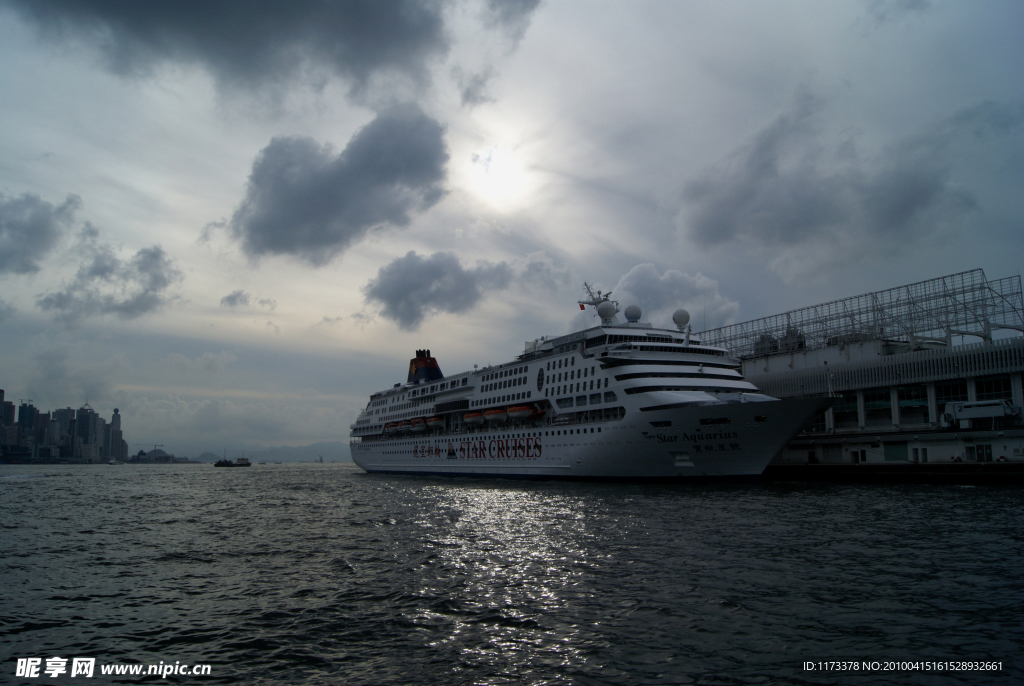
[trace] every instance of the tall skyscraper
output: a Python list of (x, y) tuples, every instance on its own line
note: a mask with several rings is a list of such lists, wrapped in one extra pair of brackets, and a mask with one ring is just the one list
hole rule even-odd
[(76, 411), (76, 437), (82, 440), (83, 443), (90, 443), (94, 442), (95, 430), (95, 412), (87, 403)]
[(18, 408), (19, 439), (26, 442), (30, 437), (34, 436), (35, 422), (37, 410), (33, 405), (23, 402)]
[(119, 413), (119, 409), (115, 408), (108, 427), (109, 431), (109, 438), (107, 451), (110, 459), (121, 461), (127, 459), (127, 445), (123, 440), (121, 428), (121, 417)]

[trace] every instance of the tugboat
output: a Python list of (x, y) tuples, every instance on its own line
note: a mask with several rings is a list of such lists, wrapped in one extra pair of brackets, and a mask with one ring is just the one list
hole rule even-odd
[(225, 456), (225, 458), (214, 463), (214, 467), (250, 467), (251, 464), (250, 460), (244, 457), (240, 457), (233, 461), (228, 460)]

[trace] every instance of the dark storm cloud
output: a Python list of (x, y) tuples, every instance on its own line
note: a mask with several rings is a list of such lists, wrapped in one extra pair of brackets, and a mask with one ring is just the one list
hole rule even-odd
[(745, 233), (765, 243), (793, 243), (822, 227), (844, 220), (841, 189), (837, 187), (837, 180), (821, 174), (814, 160), (802, 156), (804, 143), (815, 131), (813, 119), (821, 107), (821, 101), (804, 92), (799, 98), (793, 111), (782, 115), (755, 136), (754, 140), (718, 170), (701, 180), (690, 183), (684, 190), (684, 197), (693, 208), (689, 224), (691, 236), (700, 244), (709, 245), (729, 241)]
[(576, 276), (570, 268), (564, 264), (559, 263), (542, 251), (528, 254), (526, 262), (517, 275), (517, 281), (522, 287), (545, 293), (560, 292), (568, 290), (578, 286)]
[(250, 302), (250, 298), (248, 294), (241, 290), (237, 290), (223, 297), (220, 302), (221, 306), (231, 307), (248, 306)]
[(111, 70), (122, 75), (146, 74), (163, 62), (198, 62), (211, 72), (219, 83), (246, 87), (281, 82), (314, 67), (324, 67), (351, 80), (355, 89), (363, 86), (376, 71), (402, 72), (422, 81), (426, 74), (426, 64), (433, 58), (445, 55), (449, 49), (443, 21), (444, 2), (437, 0), (307, 0), (238, 2), (234, 0), (176, 0), (172, 2), (127, 2), (120, 0), (34, 0), (10, 3), (48, 39), (63, 42), (71, 38), (99, 48)]
[(0, 322), (2, 322), (6, 319), (13, 315), (17, 311), (14, 307), (7, 303), (0, 297)]
[(74, 279), (60, 290), (40, 297), (36, 303), (42, 310), (54, 312), (58, 320), (70, 324), (84, 317), (107, 314), (112, 314), (125, 319), (133, 319), (160, 309), (169, 301), (165, 291), (183, 277), (174, 264), (159, 245), (142, 249), (129, 259), (123, 260), (117, 256), (111, 246), (95, 244), (95, 231), (87, 229), (81, 249), (89, 258), (82, 262)]
[(411, 251), (403, 257), (398, 258), (380, 269), (376, 278), (363, 287), (367, 302), (377, 302), (383, 305), (380, 315), (397, 322), (402, 329), (415, 330), (427, 315), (434, 312), (462, 313), (472, 309), (482, 298), (486, 290), (505, 288), (513, 277), (512, 269), (504, 262), (496, 264), (482, 263), (472, 269), (465, 269), (453, 253), (441, 252), (425, 257)]
[(533, 13), (540, 4), (540, 0), (488, 0), (485, 11), (485, 23), (498, 27), (507, 32), (514, 42), (521, 40), (529, 26)]
[(915, 13), (924, 13), (932, 9), (930, 0), (867, 0), (867, 14), (878, 25), (899, 19)]
[(276, 300), (269, 298), (262, 298), (256, 299), (248, 293), (242, 290), (237, 290), (223, 297), (220, 301), (220, 305), (226, 307), (234, 308), (239, 307), (247, 307), (254, 303), (261, 307), (265, 307), (271, 310), (276, 309), (277, 304)]
[(493, 77), (493, 69), (489, 68), (478, 73), (467, 76), (457, 73), (456, 76), (458, 80), (461, 91), (461, 98), (462, 104), (471, 106), (494, 101), (487, 91), (488, 82)]
[(64, 203), (56, 207), (33, 194), (26, 193), (16, 198), (10, 198), (0, 195), (0, 274), (9, 273), (22, 274), (39, 272), (39, 261), (55, 247), (59, 239), (72, 220), (74, 212), (81, 206), (81, 199), (74, 195), (68, 195)]
[(343, 152), (335, 154), (331, 148), (306, 137), (276, 138), (255, 159), (245, 198), (231, 219), (231, 229), (251, 258), (272, 254), (292, 254), (316, 266), (325, 264), (368, 231), (382, 225), (403, 226), (409, 224), (411, 211), (428, 209), (443, 197), (448, 157), (442, 126), (411, 104), (388, 109), (354, 135)]
[(979, 208), (972, 193), (952, 180), (957, 157), (955, 147), (993, 136), (1005, 135), (1022, 123), (1021, 106), (989, 103), (963, 110), (922, 134), (886, 147), (875, 160), (859, 160), (849, 144), (838, 146), (840, 153), (830, 160), (821, 152), (828, 149), (816, 124), (823, 102), (804, 93), (791, 112), (781, 115), (715, 171), (685, 187), (683, 196), (688, 205), (686, 228), (697, 244), (708, 246), (743, 238), (767, 246), (787, 246), (830, 232), (900, 238), (928, 231), (930, 223), (959, 218)]

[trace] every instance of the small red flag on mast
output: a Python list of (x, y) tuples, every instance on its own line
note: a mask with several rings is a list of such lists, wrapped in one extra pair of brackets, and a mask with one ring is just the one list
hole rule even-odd
[(580, 307), (581, 310), (585, 311), (585, 307), (583, 303), (579, 303)]

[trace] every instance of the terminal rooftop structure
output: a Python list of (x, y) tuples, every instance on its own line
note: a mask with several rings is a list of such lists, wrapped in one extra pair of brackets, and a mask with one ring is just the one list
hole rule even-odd
[(990, 281), (980, 268), (960, 273), (839, 300), (703, 332), (699, 337), (705, 344), (725, 347), (742, 360), (743, 375), (767, 394), (781, 398), (820, 395), (835, 396), (836, 404), (818, 417), (772, 464), (1024, 462), (1024, 440), (1022, 376), (1024, 365), (1024, 307), (1019, 275)]

